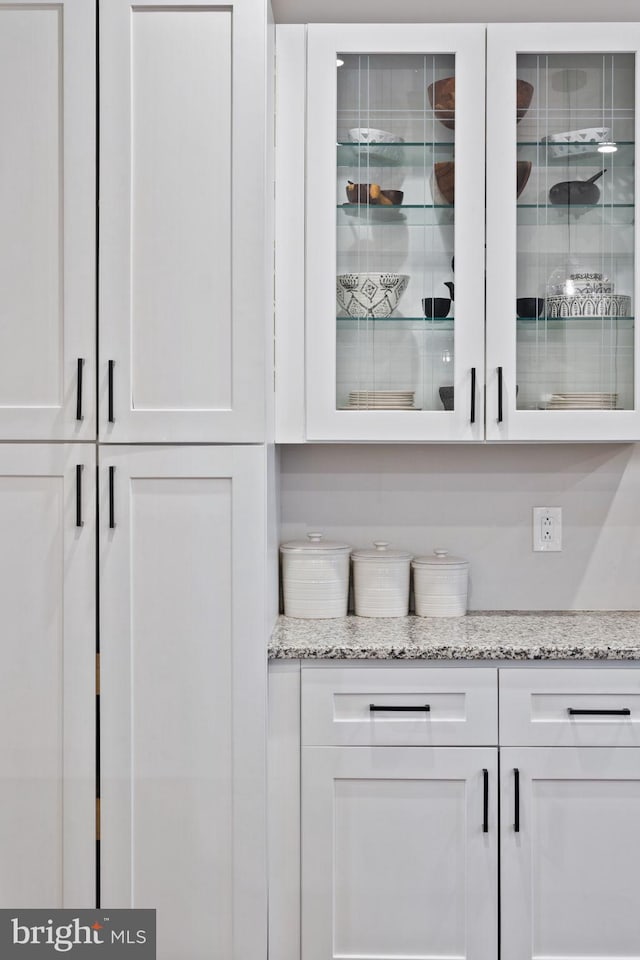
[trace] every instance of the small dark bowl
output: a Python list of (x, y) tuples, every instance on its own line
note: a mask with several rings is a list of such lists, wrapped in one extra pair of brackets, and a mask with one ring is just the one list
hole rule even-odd
[(536, 318), (542, 313), (544, 306), (544, 298), (525, 297), (516, 299), (516, 310), (518, 318)]
[(424, 313), (427, 318), (444, 318), (448, 315), (451, 305), (451, 298), (422, 298), (422, 304)]
[(439, 388), (439, 395), (445, 411), (452, 411), (454, 408), (454, 386), (443, 386)]

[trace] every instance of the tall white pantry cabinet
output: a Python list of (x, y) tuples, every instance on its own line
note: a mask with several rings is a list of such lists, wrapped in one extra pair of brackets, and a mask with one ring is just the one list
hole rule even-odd
[(3, 615), (0, 757), (0, 907), (156, 908), (159, 960), (241, 960), (266, 956), (265, 777), (266, 617), (267, 526), (268, 477), (273, 459), (267, 440), (264, 355), (269, 316), (266, 191), (272, 43), (268, 7), (260, 1), (59, 0), (0, 0), (0, 214), (0, 602)]

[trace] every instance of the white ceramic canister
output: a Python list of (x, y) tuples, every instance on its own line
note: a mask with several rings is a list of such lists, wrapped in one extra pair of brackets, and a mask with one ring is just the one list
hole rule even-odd
[(408, 614), (410, 570), (411, 554), (400, 550), (389, 549), (389, 543), (382, 541), (376, 541), (373, 548), (357, 550), (352, 553), (354, 578), (355, 610), (356, 616), (369, 617), (402, 617)]
[(350, 546), (339, 542), (324, 541), (321, 533), (307, 533), (307, 540), (293, 541), (281, 544), (284, 611), (286, 616), (304, 619), (324, 619), (344, 617), (347, 612)]
[(416, 557), (412, 562), (414, 581), (415, 611), (419, 617), (454, 617), (466, 615), (467, 607), (468, 579), (469, 563), (464, 559), (450, 556), (445, 549), (436, 549), (433, 556)]

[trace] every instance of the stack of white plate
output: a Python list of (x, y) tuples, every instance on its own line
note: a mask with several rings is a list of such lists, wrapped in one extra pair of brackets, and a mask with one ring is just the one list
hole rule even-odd
[(415, 391), (403, 390), (394, 391), (388, 390), (354, 390), (349, 393), (348, 405), (343, 409), (394, 410), (414, 409)]
[(614, 409), (617, 407), (618, 393), (590, 392), (573, 392), (571, 393), (557, 393), (552, 395), (547, 407), (547, 409), (565, 410), (574, 410), (579, 409), (583, 410)]

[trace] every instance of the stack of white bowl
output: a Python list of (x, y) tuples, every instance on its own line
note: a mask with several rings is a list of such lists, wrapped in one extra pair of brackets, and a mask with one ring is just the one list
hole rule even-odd
[(350, 545), (324, 540), (322, 534), (314, 532), (307, 535), (307, 540), (291, 541), (281, 545), (284, 610), (286, 616), (304, 619), (324, 619), (344, 617), (347, 613)]

